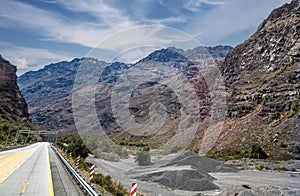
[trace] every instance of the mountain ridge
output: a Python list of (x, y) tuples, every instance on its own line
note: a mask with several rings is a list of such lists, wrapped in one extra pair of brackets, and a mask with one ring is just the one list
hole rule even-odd
[[(147, 56), (139, 63), (156, 62), (160, 66), (167, 66), (171, 69), (182, 69), (193, 83), (200, 104), (203, 104), (204, 111), (199, 111), (204, 129), (210, 117), (211, 103), (211, 95), (203, 78), (197, 78), (197, 68), (192, 65), (202, 62), (197, 59), (214, 60), (217, 64), (225, 81), (228, 110), (228, 115), (225, 119), (221, 132), (209, 155), (215, 158), (237, 155), (243, 157), (253, 144), (259, 144), (271, 158), (295, 158), (300, 157), (300, 145), (297, 140), (299, 133), (295, 127), (298, 119), (299, 107), (300, 76), (299, 71), (299, 17), (299, 0), (293, 0), (290, 4), (286, 4), (272, 11), (269, 17), (263, 21), (254, 34), (247, 40), (237, 46), (226, 55), (225, 59), (221, 61), (217, 58), (211, 58), (212, 53), (201, 47), (186, 51), (174, 48), (162, 49)], [(154, 83), (142, 85), (133, 95), (131, 109), (131, 115), (140, 117), (135, 121), (148, 121), (148, 108), (151, 100), (146, 98), (157, 94), (157, 89), (163, 89), (162, 97), (155, 99), (172, 106), (168, 108), (168, 123), (161, 136), (151, 138), (157, 144), (173, 136), (172, 129), (178, 127), (178, 116), (175, 110), (181, 107), (173, 96), (169, 103), (164, 100), (173, 93), (167, 87)], [(96, 102), (98, 117), (101, 124), (111, 135), (119, 135), (123, 140), (130, 137), (130, 142), (141, 141), (146, 142), (145, 138), (141, 137), (134, 138), (130, 135), (123, 135), (111, 110), (110, 94), (117, 77), (126, 71), (126, 66), (119, 65), (120, 70), (107, 77), (99, 87)], [(37, 108), (32, 116), (43, 116), (40, 122), (45, 125), (52, 128), (59, 128), (54, 124), (63, 118), (62, 124), (68, 121), (67, 130), (75, 130), (71, 119), (72, 111), (68, 112), (64, 120), (64, 111), (71, 108), (71, 99), (69, 95), (56, 100), (55, 105), (45, 106), (39, 112)], [(202, 146), (203, 139), (210, 139), (200, 129), (189, 148), (198, 151)], [(219, 46), (217, 54), (221, 54), (220, 57), (225, 56), (219, 51), (227, 50)], [(188, 63), (186, 59), (191, 59), (193, 63)], [(54, 117), (59, 119), (49, 120)], [(25, 95), (31, 91), (25, 91)], [(67, 105), (63, 109), (62, 104)], [(135, 65), (129, 68), (134, 69)], [(112, 69), (107, 72), (112, 73)], [(162, 73), (163, 78), (165, 73)]]

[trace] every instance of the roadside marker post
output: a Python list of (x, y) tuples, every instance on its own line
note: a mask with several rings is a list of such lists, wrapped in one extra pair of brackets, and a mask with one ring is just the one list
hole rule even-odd
[(131, 192), (131, 196), (137, 196), (137, 183), (132, 183)]
[(90, 176), (89, 181), (91, 185), (91, 183), (93, 178), (94, 172), (95, 164), (92, 164), (90, 168)]
[(81, 156), (78, 156), (76, 161), (76, 165), (75, 169), (77, 172), (78, 166), (79, 168), (80, 157)]

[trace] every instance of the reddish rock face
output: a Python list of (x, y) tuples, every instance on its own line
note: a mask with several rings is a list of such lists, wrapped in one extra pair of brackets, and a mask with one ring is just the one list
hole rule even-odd
[(29, 116), (27, 105), (21, 93), (17, 84), (16, 67), (17, 66), (12, 65), (0, 55), (0, 116), (0, 121), (4, 121), (2, 120), (8, 121), (13, 123), (16, 122), (24, 122), (28, 120)]
[(16, 77), (16, 67), (12, 65), (7, 61), (1, 57), (0, 58), (0, 78), (1, 78), (0, 82), (0, 86), (1, 90), (5, 90), (5, 89), (13, 87), (15, 85)]

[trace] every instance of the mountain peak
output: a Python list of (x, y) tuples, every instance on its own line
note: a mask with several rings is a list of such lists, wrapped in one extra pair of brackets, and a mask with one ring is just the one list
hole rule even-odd
[(292, 14), (299, 14), (300, 10), (299, 4), (299, 0), (292, 0), (292, 2), (291, 3), (287, 3), (280, 7), (276, 9), (274, 9), (268, 17), (268, 18), (264, 20), (262, 24), (259, 26), (258, 30), (261, 30), (267, 27), (269, 27), (269, 25), (274, 24), (274, 22), (280, 18), (285, 17), (283, 16), (288, 16)]
[(187, 62), (188, 60), (186, 57), (176, 51), (171, 48), (165, 48), (167, 49), (163, 49), (155, 51), (150, 54), (146, 57), (139, 61), (138, 63), (143, 62), (151, 61), (166, 62), (174, 61), (177, 62)]

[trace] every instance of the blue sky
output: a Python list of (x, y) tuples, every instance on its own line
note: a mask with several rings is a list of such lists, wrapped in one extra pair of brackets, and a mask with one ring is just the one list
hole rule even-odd
[[(179, 0), (83, 0), (25, 0), (21, 1), (11, 0), (0, 0), (0, 54), (17, 66), (19, 75), (27, 71), (38, 69), (49, 63), (64, 60), (70, 60), (76, 57), (83, 57), (93, 48), (97, 47), (99, 42), (113, 34), (120, 31), (131, 28), (148, 25), (172, 27), (188, 34), (199, 41), (203, 45), (208, 46), (212, 46), (220, 44), (234, 46), (242, 42), (255, 32), (258, 26), (268, 15), (273, 9), (289, 2), (289, 0)], [(100, 49), (110, 52), (115, 49), (112, 47)], [(125, 41), (131, 41), (130, 34)], [(158, 36), (153, 33), (152, 36)], [(169, 43), (170, 46), (175, 43)]]

